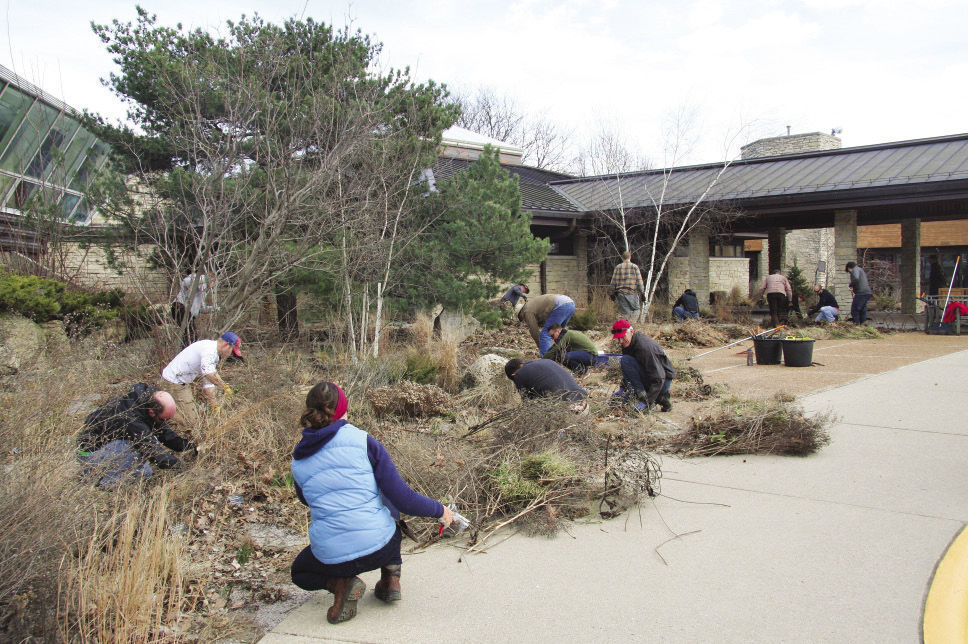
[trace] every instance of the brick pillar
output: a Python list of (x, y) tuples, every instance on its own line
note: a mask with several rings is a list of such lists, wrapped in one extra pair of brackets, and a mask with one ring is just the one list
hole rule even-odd
[(709, 306), (709, 234), (707, 229), (697, 225), (689, 235), (688, 249), (689, 271), (689, 286), (695, 293), (701, 306)]
[(920, 290), (920, 264), (921, 230), (920, 219), (903, 219), (901, 225), (901, 258), (900, 262), (901, 284), (901, 309), (903, 313), (912, 314), (917, 312), (918, 304), (917, 298)]
[(834, 252), (832, 272), (833, 277), (832, 286), (828, 285), (841, 307), (841, 312), (849, 317), (850, 305), (852, 298), (852, 294), (849, 288), (849, 276), (845, 269), (846, 264), (851, 261), (857, 262), (857, 210), (844, 210), (834, 212), (835, 221), (834, 234)]
[(786, 266), (785, 258), (786, 244), (786, 228), (770, 228), (768, 231), (768, 269), (764, 277), (776, 269), (785, 270)]

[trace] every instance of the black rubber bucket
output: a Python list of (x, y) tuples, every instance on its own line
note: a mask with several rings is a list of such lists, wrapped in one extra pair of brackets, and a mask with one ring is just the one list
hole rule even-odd
[(782, 342), (780, 339), (766, 338), (754, 338), (754, 349), (757, 364), (768, 365), (777, 365), (781, 363), (782, 347)]
[(782, 347), (783, 359), (785, 365), (791, 367), (806, 367), (811, 366), (814, 344), (814, 340), (781, 340)]

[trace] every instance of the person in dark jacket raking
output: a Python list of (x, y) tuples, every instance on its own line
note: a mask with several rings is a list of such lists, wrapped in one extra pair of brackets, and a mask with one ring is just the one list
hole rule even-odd
[(634, 402), (637, 409), (644, 410), (653, 405), (658, 404), (663, 412), (671, 411), (672, 407), (670, 391), (676, 372), (662, 348), (651, 338), (640, 332), (635, 332), (631, 324), (626, 320), (618, 320), (612, 327), (613, 338), (619, 342), (623, 354), (620, 360), (623, 377), (622, 387), (613, 397), (620, 402)]
[(447, 527), (453, 520), (453, 512), (439, 502), (414, 492), (401, 477), (387, 451), (379, 441), (343, 419), (348, 407), (347, 397), (335, 383), (321, 381), (309, 391), (301, 419), (302, 437), (293, 452), (292, 471), (297, 497), (310, 508), (309, 546), (299, 553), (291, 567), (292, 583), (308, 591), (327, 590), (334, 594), (334, 602), (327, 612), (327, 621), (335, 624), (353, 618), (367, 585), (356, 575), (380, 568), (381, 578), (374, 587), (374, 595), (385, 603), (400, 600), (401, 530), (397, 523), (400, 513), (437, 518)]
[(175, 414), (176, 404), (171, 395), (148, 384), (137, 383), (127, 392), (106, 402), (86, 417), (83, 428), (78, 438), (78, 458), (85, 466), (85, 476), (97, 471), (100, 475), (96, 483), (99, 488), (108, 489), (115, 487), (127, 476), (146, 478), (153, 475), (152, 465), (164, 469), (176, 466), (180, 461), (172, 452), (195, 451), (194, 445), (174, 432), (166, 423)]

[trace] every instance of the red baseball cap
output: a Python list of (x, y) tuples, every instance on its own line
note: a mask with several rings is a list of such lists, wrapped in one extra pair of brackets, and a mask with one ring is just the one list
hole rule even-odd
[(621, 319), (614, 323), (611, 330), (613, 334), (613, 339), (617, 339), (623, 336), (626, 332), (632, 325), (627, 320)]

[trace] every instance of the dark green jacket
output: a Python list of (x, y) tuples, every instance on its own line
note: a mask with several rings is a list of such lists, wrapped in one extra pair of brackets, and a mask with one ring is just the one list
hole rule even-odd
[(552, 360), (563, 363), (565, 354), (571, 351), (582, 350), (586, 351), (593, 355), (597, 355), (599, 350), (595, 344), (584, 334), (578, 331), (572, 330), (566, 330), (559, 335), (558, 339), (543, 357)]

